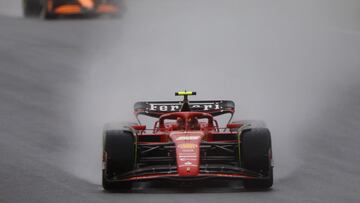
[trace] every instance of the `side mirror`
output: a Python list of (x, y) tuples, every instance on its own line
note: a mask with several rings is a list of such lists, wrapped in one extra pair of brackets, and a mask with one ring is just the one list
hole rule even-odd
[(134, 125), (136, 126), (132, 126), (132, 128), (138, 131), (142, 131), (146, 130), (146, 125)]
[(229, 124), (227, 124), (227, 128), (232, 129), (236, 129), (241, 127), (242, 125), (243, 124), (231, 123)]

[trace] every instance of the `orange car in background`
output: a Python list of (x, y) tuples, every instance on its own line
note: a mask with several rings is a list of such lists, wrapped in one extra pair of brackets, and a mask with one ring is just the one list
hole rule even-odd
[(53, 19), (57, 18), (61, 16), (95, 16), (104, 14), (109, 15), (115, 17), (121, 16), (126, 7), (127, 0), (23, 0), (23, 12), (25, 17), (42, 17), (45, 19)]

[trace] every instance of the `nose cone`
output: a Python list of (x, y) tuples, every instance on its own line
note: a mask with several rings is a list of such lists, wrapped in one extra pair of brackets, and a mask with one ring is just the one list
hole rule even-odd
[(179, 176), (196, 176), (199, 174), (200, 156), (199, 158), (200, 152), (200, 143), (204, 135), (203, 132), (197, 131), (199, 132), (174, 132), (169, 135), (175, 144), (176, 148), (176, 153), (178, 172)]
[(78, 0), (78, 1), (82, 7), (89, 9), (93, 9), (95, 5), (94, 6), (94, 1), (92, 0)]
[(195, 142), (181, 142), (183, 143), (178, 143), (176, 146), (177, 156), (178, 172), (180, 176), (194, 176), (198, 175), (199, 171), (199, 144)]

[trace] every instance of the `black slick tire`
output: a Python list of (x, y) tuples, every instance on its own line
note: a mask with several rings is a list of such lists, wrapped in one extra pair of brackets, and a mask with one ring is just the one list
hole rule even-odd
[(241, 136), (241, 164), (243, 168), (259, 173), (264, 174), (266, 178), (262, 179), (245, 179), (243, 182), (244, 187), (247, 189), (253, 189), (257, 190), (262, 189), (266, 189), (270, 188), (273, 184), (273, 176), (272, 157), (271, 138), (270, 131), (266, 128), (253, 128), (243, 132)]
[(121, 182), (113, 181), (119, 176), (134, 169), (135, 161), (135, 139), (132, 133), (127, 131), (119, 130), (107, 130), (104, 135), (103, 151), (104, 155), (104, 168), (102, 174), (102, 184), (104, 189), (109, 191), (112, 190), (130, 190), (132, 185), (131, 182)]

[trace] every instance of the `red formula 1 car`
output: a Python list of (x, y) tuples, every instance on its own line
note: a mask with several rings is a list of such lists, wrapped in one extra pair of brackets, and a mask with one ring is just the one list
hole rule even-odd
[[(134, 106), (135, 114), (138, 120), (139, 124), (105, 127), (103, 135), (103, 161), (102, 182), (104, 190), (121, 189), (131, 189), (132, 182), (141, 181), (167, 179), (176, 181), (197, 180), (212, 178), (217, 178), (242, 180), (245, 188), (250, 189), (265, 189), (271, 187), (273, 183), (272, 151), (270, 131), (266, 128), (256, 128), (245, 122), (231, 122), (235, 107), (234, 102), (230, 101), (189, 101), (188, 96), (197, 94), (193, 92), (185, 92), (177, 92), (176, 95), (184, 96), (184, 100), (179, 102), (173, 101), (149, 102), (137, 102)], [(139, 115), (146, 115), (157, 119), (151, 130), (140, 124)], [(230, 114), (231, 118), (226, 127), (220, 127), (215, 117), (224, 114)]]
[(23, 12), (25, 17), (36, 17), (41, 16), (46, 19), (52, 19), (56, 18), (60, 16), (93, 16), (97, 15), (106, 14), (111, 15), (115, 17), (120, 16), (125, 9), (127, 0), (23, 0)]

